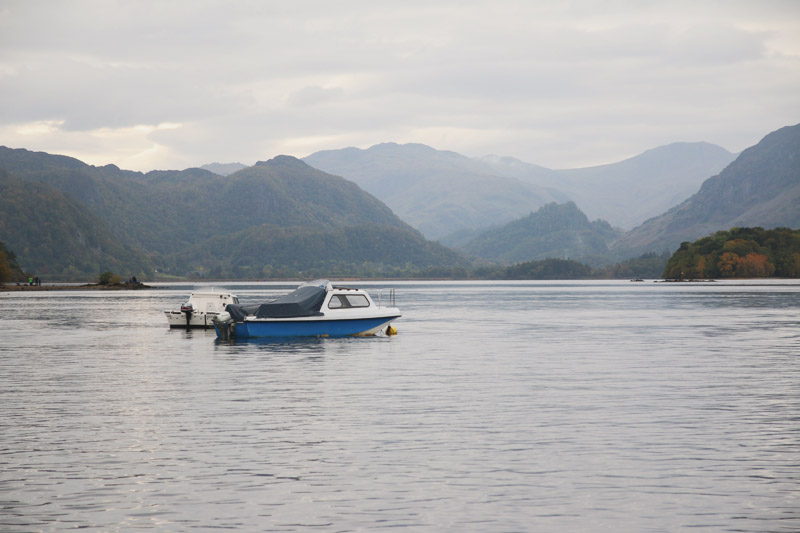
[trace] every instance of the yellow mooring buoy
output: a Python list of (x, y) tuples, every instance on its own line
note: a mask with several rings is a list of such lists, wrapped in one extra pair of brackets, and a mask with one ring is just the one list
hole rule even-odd
[(386, 335), (388, 336), (392, 336), (397, 334), (398, 333), (396, 328), (395, 328), (391, 325), (389, 325), (386, 330)]

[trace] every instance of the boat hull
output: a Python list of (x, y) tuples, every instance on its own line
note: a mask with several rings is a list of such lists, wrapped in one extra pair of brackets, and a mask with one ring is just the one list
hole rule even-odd
[[(345, 319), (287, 320), (247, 320), (243, 322), (236, 323), (234, 337), (238, 339), (272, 337), (335, 337), (358, 336), (372, 336), (401, 315), (390, 315), (377, 317)], [(224, 338), (217, 323), (215, 325), (218, 337)]]
[(185, 313), (178, 311), (164, 311), (170, 328), (180, 328), (184, 329), (189, 328), (196, 328), (207, 329), (213, 327), (213, 318), (219, 313), (193, 313), (190, 317), (188, 325)]

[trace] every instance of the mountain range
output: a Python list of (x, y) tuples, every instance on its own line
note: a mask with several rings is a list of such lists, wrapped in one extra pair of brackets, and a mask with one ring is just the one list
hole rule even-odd
[(710, 143), (677, 143), (653, 149), (637, 156), (614, 164), (570, 170), (552, 170), (508, 157), (489, 156), (477, 159), (417, 144), (383, 143), (364, 150), (353, 148), (317, 152), (303, 159), (312, 166), (350, 180), (386, 203), (397, 214), (428, 237), (452, 246), (462, 245), (485, 229), (525, 216), (547, 203), (573, 201), (588, 217), (604, 219), (614, 226), (629, 229), (679, 203), (695, 192), (704, 179), (722, 170), (736, 155)]
[[(505, 264), (553, 257), (576, 259), (599, 266), (645, 253), (675, 250), (682, 242), (735, 226), (800, 227), (800, 124), (775, 131), (727, 164), (730, 153), (707, 143), (678, 143), (654, 149), (616, 164), (593, 168), (554, 171), (509, 158), (488, 157), (478, 160), (420, 145), (379, 144), (365, 151), (353, 148), (315, 153), (303, 161), (284, 155), (249, 166), (207, 166), (229, 176), (198, 168), (175, 171), (132, 172), (110, 165), (95, 167), (69, 157), (0, 146), (0, 239), (26, 269), (52, 279), (84, 279), (105, 269), (150, 280), (152, 274), (225, 278), (371, 276), (448, 275), (476, 264)], [(669, 200), (677, 203), (627, 232), (610, 220), (636, 220)], [(424, 238), (422, 231), (458, 242), (459, 252)], [(696, 184), (696, 193), (679, 201), (702, 171), (727, 165)], [(406, 215), (396, 216), (391, 205)]]
[(302, 159), (309, 165), (353, 181), (365, 190), (383, 201), (399, 216), (431, 239), (440, 239), (458, 231), (485, 228), (522, 216), (547, 203), (568, 201), (569, 197), (556, 190), (524, 183), (517, 179), (499, 175), (487, 164), (450, 151), (442, 151), (420, 144), (383, 143), (364, 150), (353, 148), (318, 152)]
[(705, 179), (719, 172), (734, 160), (737, 156), (718, 146), (703, 142), (680, 142), (654, 148), (634, 157), (615, 163), (591, 167), (552, 171), (509, 158), (488, 157), (482, 160), (490, 163), (497, 172), (537, 186), (545, 186), (560, 190), (575, 203), (589, 218), (606, 220), (614, 226), (628, 230), (665, 211), (691, 196)]
[[(591, 222), (575, 203), (545, 206), (535, 213), (485, 232), (460, 247), (465, 253), (487, 260), (510, 262), (540, 260), (550, 257), (577, 259), (596, 267), (648, 253), (674, 252), (685, 241), (692, 241), (721, 230), (745, 226), (769, 228), (781, 227), (800, 228), (800, 125), (783, 128), (768, 135), (756, 145), (744, 151), (719, 174), (707, 178), (696, 193), (677, 205), (627, 232), (615, 229), (601, 219)], [(655, 150), (643, 154), (636, 162), (629, 160), (620, 166), (640, 166), (647, 161), (657, 161), (672, 150)], [(709, 146), (694, 146), (699, 150), (708, 152)]]
[(777, 227), (800, 228), (800, 124), (782, 128), (766, 136), (756, 145), (742, 152), (737, 159), (717, 175), (708, 178), (694, 195), (662, 214), (647, 221), (626, 234), (613, 245), (622, 254), (648, 249), (676, 249), (681, 242), (694, 240), (717, 231), (737, 227), (754, 227), (773, 228)]
[[(316, 268), (336, 272), (357, 272), (361, 275), (397, 273), (398, 269), (410, 270), (441, 266), (466, 266), (468, 262), (454, 252), (428, 240), (392, 213), (388, 207), (347, 180), (314, 169), (296, 158), (282, 155), (223, 177), (201, 169), (142, 173), (121, 170), (113, 165), (94, 167), (68, 157), (0, 147), (0, 238), (28, 269), (48, 277), (75, 278), (109, 270), (148, 279), (153, 272), (250, 278), (293, 275)], [(386, 255), (386, 260), (362, 243), (397, 243), (403, 258)], [(353, 242), (352, 234), (362, 235), (361, 242)]]

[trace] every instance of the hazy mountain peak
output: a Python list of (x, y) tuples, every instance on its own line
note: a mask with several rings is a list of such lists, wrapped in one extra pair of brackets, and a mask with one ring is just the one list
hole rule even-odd
[(467, 244), (464, 249), (471, 254), (489, 260), (499, 260), (505, 262), (517, 262), (565, 257), (595, 263), (599, 263), (607, 259), (609, 255), (608, 244), (619, 237), (620, 233), (603, 220), (590, 221), (574, 202), (567, 202), (562, 204), (548, 203), (527, 216), (510, 222), (504, 226), (488, 230)]
[(227, 176), (247, 167), (246, 165), (237, 162), (233, 163), (221, 163), (215, 162), (213, 163), (207, 164), (200, 167), (201, 169), (206, 170), (218, 175), (223, 176)]
[(386, 142), (380, 143), (370, 146), (367, 150), (377, 151), (382, 150), (389, 150), (398, 148), (403, 145), (398, 143), (389, 141), (391, 142)]
[(705, 142), (676, 142), (669, 144), (649, 149), (638, 155), (620, 162), (620, 164), (649, 164), (654, 162), (663, 163), (668, 163), (678, 158), (688, 161), (701, 162), (714, 159), (719, 160), (728, 160), (732, 161), (736, 155), (717, 145)]
[(592, 167), (555, 171), (560, 180), (559, 185), (580, 207), (591, 218), (602, 218), (619, 227), (629, 229), (683, 201), (697, 191), (704, 180), (718, 173), (734, 160), (735, 155), (721, 147), (705, 142), (677, 142), (648, 150), (636, 156), (614, 163)]
[(300, 172), (306, 172), (310, 170), (317, 171), (315, 169), (302, 160), (293, 156), (285, 155), (278, 155), (266, 161), (259, 161), (253, 166), (258, 167), (263, 167), (285, 171)]
[(402, 144), (394, 142), (385, 142), (374, 145), (367, 149), (367, 151), (395, 151), (399, 150), (429, 152), (437, 152), (437, 150), (427, 145), (420, 143), (406, 143)]
[(316, 168), (350, 179), (385, 202), (402, 218), (431, 238), (438, 239), (460, 230), (481, 228), (505, 222), (528, 213), (549, 201), (563, 201), (568, 199), (561, 193), (526, 184), (495, 172), (489, 165), (454, 152), (437, 150), (422, 144), (383, 143), (366, 150), (319, 151), (303, 159)]
[(800, 211), (797, 207), (800, 203), (800, 124), (782, 128), (764, 137), (758, 144), (743, 151), (734, 161), (718, 174), (705, 180), (697, 193), (659, 216), (650, 219), (630, 232), (616, 245), (619, 249), (631, 251), (673, 249), (682, 241), (691, 241), (717, 231), (737, 226), (755, 226), (769, 228), (782, 226), (800, 228)]
[(10, 171), (18, 171), (41, 170), (48, 167), (57, 167), (75, 169), (89, 168), (89, 165), (75, 158), (67, 156), (51, 154), (39, 151), (31, 151), (23, 148), (15, 149), (9, 148), (5, 146), (0, 146), (0, 158), (2, 158), (4, 168)]
[(452, 164), (455, 162), (465, 165), (472, 165), (476, 160), (453, 151), (437, 149), (427, 145), (419, 143), (409, 143), (401, 144), (393, 142), (376, 144), (364, 151), (367, 155), (374, 155), (395, 158), (403, 157), (408, 158), (425, 158), (431, 161), (440, 161), (446, 164)]
[(516, 171), (527, 172), (533, 169), (538, 169), (544, 171), (551, 171), (551, 169), (521, 160), (514, 157), (491, 154), (475, 159), (496, 167), (506, 168), (507, 170)]
[(260, 161), (256, 162), (256, 166), (257, 165), (267, 166), (273, 164), (285, 164), (290, 163), (294, 164), (298, 163), (302, 163), (305, 165), (301, 160), (293, 156), (287, 155), (279, 155), (265, 161)]

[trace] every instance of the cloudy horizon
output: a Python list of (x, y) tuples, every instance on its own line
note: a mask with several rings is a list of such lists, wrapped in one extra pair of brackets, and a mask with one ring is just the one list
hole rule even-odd
[(772, 131), (800, 121), (800, 1), (620, 1), (527, 2), (523, 1), (405, 2), (401, 5), (349, 0), (337, 3), (305, 1), (291, 3), (199, 1), (139, 2), (6, 0), (0, 7), (0, 145), (68, 155), (97, 166), (111, 163), (130, 170), (179, 169), (215, 162), (250, 164), (282, 154), (303, 157), (320, 150), (370, 146), (384, 142), (420, 143), (474, 157), (496, 154), (551, 168), (575, 168), (619, 161), (655, 147), (676, 142), (708, 141), (735, 153), (753, 145)]

